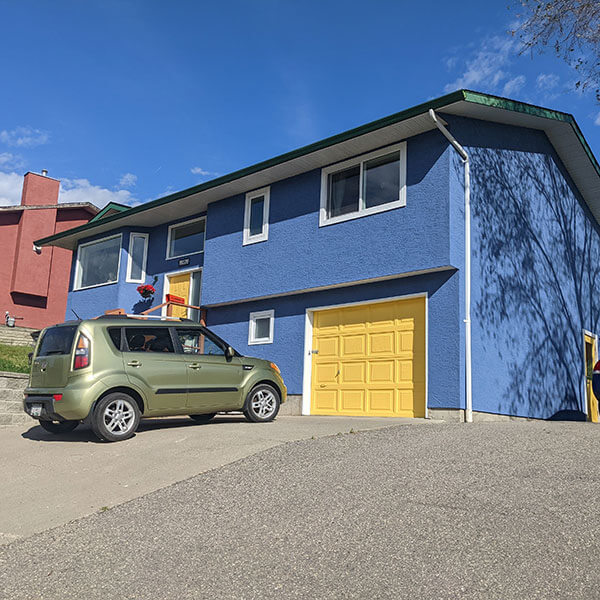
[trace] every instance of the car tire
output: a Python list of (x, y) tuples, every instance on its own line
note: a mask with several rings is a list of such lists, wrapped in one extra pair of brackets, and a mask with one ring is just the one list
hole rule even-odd
[(91, 420), (91, 426), (94, 433), (101, 441), (112, 442), (125, 440), (133, 436), (137, 429), (141, 418), (141, 414), (136, 400), (127, 394), (122, 392), (114, 392), (102, 398), (96, 405), (93, 412)]
[(68, 433), (72, 431), (79, 425), (80, 421), (75, 420), (59, 421), (48, 421), (40, 420), (39, 425), (45, 430), (53, 434), (61, 434)]
[(246, 419), (251, 422), (268, 422), (274, 420), (278, 413), (280, 406), (280, 399), (279, 392), (272, 386), (266, 383), (257, 385), (251, 390), (247, 396), (243, 413)]
[(206, 414), (201, 414), (189, 415), (194, 421), (201, 424), (203, 423), (207, 423), (215, 417), (217, 413), (208, 413)]

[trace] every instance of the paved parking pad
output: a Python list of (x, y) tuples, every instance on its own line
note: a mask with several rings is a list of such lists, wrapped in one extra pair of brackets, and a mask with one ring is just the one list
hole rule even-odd
[(404, 422), (416, 424), (427, 422), (405, 419), (318, 417), (278, 417), (273, 423), (259, 424), (249, 423), (240, 415), (217, 416), (210, 424), (198, 425), (188, 418), (153, 419), (143, 420), (138, 433), (130, 440), (113, 444), (99, 443), (89, 428), (82, 426), (70, 434), (55, 436), (35, 425), (15, 427), (0, 430), (0, 448), (2, 459), (0, 466), (0, 545), (132, 499), (160, 488), (286, 442), (334, 435), (338, 433), (387, 427)]

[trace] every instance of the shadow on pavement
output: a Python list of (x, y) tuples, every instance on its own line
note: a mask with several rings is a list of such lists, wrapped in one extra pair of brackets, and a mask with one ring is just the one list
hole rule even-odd
[[(246, 419), (241, 415), (221, 415), (214, 418), (206, 424), (198, 423), (187, 417), (150, 418), (141, 420), (137, 431), (134, 436), (155, 430), (193, 427), (198, 428), (209, 425), (246, 422)], [(32, 427), (28, 430), (22, 433), (21, 437), (34, 441), (49, 442), (72, 442), (103, 443), (94, 434), (89, 425), (83, 424), (77, 427), (74, 431), (62, 434), (53, 434), (48, 432), (38, 425)]]

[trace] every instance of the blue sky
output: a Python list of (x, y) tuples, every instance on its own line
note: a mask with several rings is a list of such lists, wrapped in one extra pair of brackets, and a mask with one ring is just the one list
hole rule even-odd
[(91, 201), (102, 207), (109, 200), (133, 204), (160, 197), (463, 87), (501, 95), (573, 113), (595, 153), (600, 156), (600, 107), (592, 95), (574, 93), (574, 72), (552, 55), (518, 56), (518, 44), (507, 32), (517, 15), (507, 7), (511, 0), (414, 1), (282, 1), (268, 0), (205, 2), (181, 0), (109, 0), (69, 1), (0, 0), (0, 82), (0, 204), (18, 204), (24, 172), (45, 169), (62, 183), (61, 201)]

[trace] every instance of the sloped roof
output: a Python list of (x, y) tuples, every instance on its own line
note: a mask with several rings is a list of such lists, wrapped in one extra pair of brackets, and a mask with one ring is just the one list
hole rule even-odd
[(600, 166), (572, 115), (508, 99), (468, 90), (460, 90), (452, 93), (245, 168), (179, 192), (91, 221), (86, 224), (36, 241), (36, 245), (54, 245), (73, 249), (79, 239), (109, 231), (121, 226), (151, 227), (164, 222), (197, 214), (205, 209), (209, 203), (268, 185), (276, 181), (361, 154), (375, 147), (383, 146), (431, 130), (435, 127), (428, 113), (429, 109), (450, 114), (541, 130), (547, 135), (595, 217), (600, 223)]

